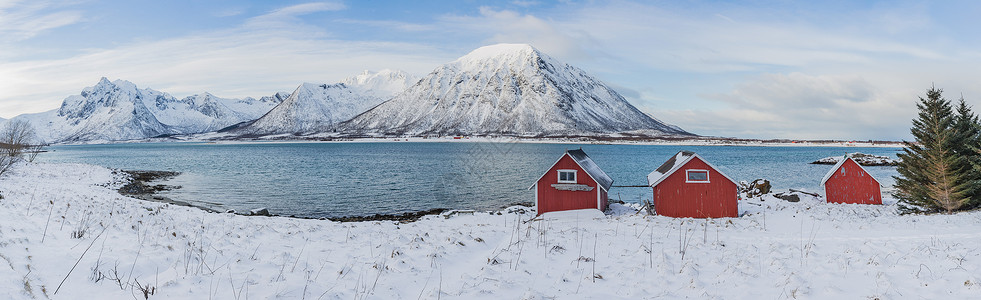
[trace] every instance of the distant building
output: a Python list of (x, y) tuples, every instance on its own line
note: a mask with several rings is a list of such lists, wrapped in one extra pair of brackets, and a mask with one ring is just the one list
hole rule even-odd
[(827, 202), (832, 203), (861, 204), (882, 204), (880, 185), (879, 181), (872, 176), (860, 165), (851, 158), (846, 155), (825, 175), (821, 182), (825, 190), (825, 195)]
[(680, 151), (655, 170), (648, 175), (648, 182), (653, 190), (653, 204), (656, 214), (672, 217), (709, 218), (738, 217), (738, 195), (736, 182), (695, 153), (687, 151)]
[(589, 158), (580, 148), (579, 150), (567, 150), (536, 182), (531, 188), (535, 190), (535, 199), (538, 214), (556, 211), (587, 209), (597, 209), (604, 212), (608, 206), (608, 192), (613, 183), (612, 179)]

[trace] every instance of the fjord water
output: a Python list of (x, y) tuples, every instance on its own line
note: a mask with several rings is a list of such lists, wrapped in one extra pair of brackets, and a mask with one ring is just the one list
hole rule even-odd
[[(495, 210), (513, 203), (534, 201), (534, 194), (529, 188), (559, 157), (565, 150), (581, 148), (614, 179), (614, 185), (646, 185), (646, 175), (680, 150), (694, 151), (737, 181), (764, 178), (770, 180), (776, 192), (791, 188), (820, 192), (820, 180), (832, 166), (808, 164), (820, 158), (856, 152), (894, 157), (898, 148), (702, 146), (554, 144), (497, 142), (332, 142), (328, 143), (152, 143), (55, 146), (37, 159), (46, 162), (77, 162), (130, 170), (163, 170), (180, 171), (181, 175), (164, 183), (183, 187), (161, 194), (173, 199), (220, 210), (232, 209), (242, 211), (266, 206), (273, 214), (313, 217), (355, 216), (425, 210), (434, 208)], [(635, 202), (652, 197), (650, 188), (614, 187), (610, 192), (611, 199)], [(866, 167), (889, 190), (897, 173), (894, 167)]]

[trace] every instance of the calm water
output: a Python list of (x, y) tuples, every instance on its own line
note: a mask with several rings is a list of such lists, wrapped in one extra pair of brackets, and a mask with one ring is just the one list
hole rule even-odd
[[(423, 210), (437, 208), (493, 210), (511, 203), (534, 201), (534, 194), (528, 189), (566, 149), (581, 148), (615, 180), (614, 185), (644, 185), (648, 174), (679, 150), (695, 151), (737, 181), (764, 178), (770, 180), (777, 191), (792, 188), (820, 191), (820, 180), (831, 166), (807, 164), (815, 159), (852, 152), (858, 152), (895, 157), (897, 148), (818, 147), (667, 146), (494, 143), (423, 143), (392, 142), (388, 143), (269, 143), (235, 144), (177, 143), (54, 146), (37, 159), (49, 162), (80, 162), (105, 166), (110, 168), (179, 171), (183, 174), (166, 183), (184, 187), (164, 194), (174, 199), (219, 209), (247, 210), (267, 206), (272, 213), (312, 217), (363, 215)], [(612, 188), (610, 198), (633, 202), (652, 197), (650, 188)], [(892, 176), (897, 174), (894, 167), (868, 167), (869, 171), (887, 187), (893, 184)]]

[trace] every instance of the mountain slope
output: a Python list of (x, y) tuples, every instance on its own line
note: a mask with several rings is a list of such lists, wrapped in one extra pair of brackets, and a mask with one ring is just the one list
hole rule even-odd
[(368, 72), (349, 78), (339, 84), (321, 84), (303, 83), (288, 98), (257, 120), (239, 126), (226, 131), (232, 134), (245, 135), (265, 135), (291, 133), (297, 134), (335, 131), (337, 123), (347, 120), (375, 106), (389, 98), (395, 93), (402, 90), (415, 79), (401, 71), (382, 70), (376, 73)]
[(402, 93), (345, 123), (344, 128), (351, 131), (418, 135), (425, 134), (507, 134), (530, 135), (569, 135), (642, 131), (656, 135), (692, 135), (679, 128), (663, 123), (638, 110), (612, 89), (579, 69), (553, 59), (527, 44), (500, 44), (480, 48), (454, 61), (439, 67)]
[(237, 99), (220, 98), (208, 93), (204, 93), (183, 98), (179, 101), (174, 101), (158, 104), (154, 113), (161, 122), (166, 124), (179, 133), (198, 133), (215, 131), (237, 123), (253, 120), (261, 116), (270, 110), (276, 105), (282, 102), (282, 98), (276, 97), (263, 97), (258, 100), (253, 98)]
[(110, 81), (103, 77), (95, 86), (84, 88), (80, 94), (67, 97), (58, 109), (46, 112), (22, 115), (14, 118), (29, 121), (36, 129), (40, 138), (51, 143), (66, 142), (113, 141), (141, 139), (170, 134), (184, 134), (211, 131), (233, 124), (257, 118), (281, 101), (281, 95), (267, 97), (257, 100), (251, 98), (239, 99), (228, 99), (218, 98), (206, 93), (189, 97), (179, 100), (168, 94), (150, 89), (140, 89), (133, 83), (123, 80)]

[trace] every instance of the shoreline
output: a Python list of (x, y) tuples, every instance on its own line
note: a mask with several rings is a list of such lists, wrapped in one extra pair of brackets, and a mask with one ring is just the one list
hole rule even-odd
[[(239, 212), (233, 209), (222, 211), (209, 207), (172, 199), (172, 198), (158, 195), (158, 192), (182, 188), (178, 186), (174, 186), (159, 184), (153, 184), (178, 176), (181, 172), (169, 171), (135, 170), (113, 170), (129, 175), (130, 182), (115, 190), (121, 195), (145, 201), (195, 208), (210, 213), (227, 213), (241, 216), (254, 217), (279, 217), (308, 220), (327, 220), (337, 222), (395, 221), (402, 223), (408, 223), (417, 221), (426, 216), (433, 215), (452, 214), (460, 212), (473, 214), (474, 210), (453, 210), (445, 208), (435, 208), (423, 210), (394, 213), (330, 217), (312, 217), (272, 214), (264, 207), (250, 210), (246, 212)], [(501, 208), (497, 213), (509, 207), (517, 206), (533, 208), (533, 203), (519, 203), (510, 204)]]
[(794, 140), (774, 139), (768, 140), (721, 138), (655, 138), (581, 137), (555, 138), (464, 136), (457, 138), (452, 136), (434, 137), (325, 137), (310, 136), (305, 138), (279, 138), (275, 136), (264, 138), (236, 139), (222, 139), (213, 137), (184, 136), (180, 137), (152, 138), (139, 140), (117, 141), (100, 141), (92, 142), (55, 144), (55, 146), (130, 144), (141, 143), (197, 143), (221, 145), (250, 144), (294, 144), (317, 143), (394, 143), (401, 142), (424, 143), (516, 143), (539, 144), (582, 144), (605, 145), (639, 145), (662, 146), (726, 146), (749, 147), (832, 147), (881, 148), (905, 148), (904, 142), (892, 141), (874, 141)]
[(706, 146), (729, 147), (802, 147), (855, 148), (905, 148), (904, 143), (825, 143), (803, 142), (798, 143), (784, 142), (757, 142), (737, 143), (709, 141), (606, 141), (590, 140), (586, 141), (564, 140), (512, 138), (481, 138), (454, 139), (450, 138), (364, 138), (331, 140), (301, 139), (272, 139), (250, 140), (207, 140), (185, 139), (157, 139), (130, 141), (113, 141), (94, 143), (76, 143), (56, 144), (51, 146), (73, 146), (96, 145), (171, 143), (207, 144), (222, 145), (284, 144), (377, 143), (509, 143), (532, 144), (554, 144), (623, 145), (654, 146)]

